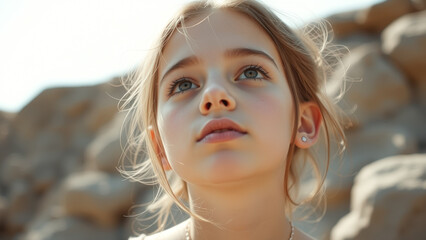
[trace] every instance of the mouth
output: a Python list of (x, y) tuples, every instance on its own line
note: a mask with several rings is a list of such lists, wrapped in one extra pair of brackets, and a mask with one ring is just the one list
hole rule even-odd
[(208, 122), (203, 128), (197, 139), (197, 142), (203, 142), (210, 143), (228, 141), (239, 137), (248, 133), (239, 125), (233, 121), (227, 118), (223, 118), (221, 119), (215, 119)]

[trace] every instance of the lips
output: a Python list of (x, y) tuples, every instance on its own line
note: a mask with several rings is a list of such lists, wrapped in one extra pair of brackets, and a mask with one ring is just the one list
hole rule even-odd
[(221, 118), (223, 119), (215, 119), (208, 122), (203, 128), (198, 138), (197, 137), (197, 142), (204, 141), (207, 139), (213, 140), (212, 138), (213, 134), (215, 139), (214, 142), (218, 140), (229, 140), (247, 133), (243, 128), (233, 121), (229, 119), (225, 118)]

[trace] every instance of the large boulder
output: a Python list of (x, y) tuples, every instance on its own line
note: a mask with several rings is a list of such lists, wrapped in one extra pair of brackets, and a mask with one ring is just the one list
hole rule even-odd
[(358, 16), (357, 21), (361, 26), (361, 27), (367, 31), (375, 33), (379, 33), (387, 26), (396, 19), (404, 15), (409, 13), (421, 9), (416, 9), (416, 6), (412, 4), (410, 0), (389, 0), (380, 2), (369, 7), (360, 12)]
[[(92, 86), (60, 88), (56, 88), (46, 89), (35, 98), (17, 114), (11, 123), (11, 131), (14, 135), (14, 139), (19, 148), (25, 153), (37, 151), (44, 151), (43, 147), (47, 147), (51, 150), (62, 151), (70, 150), (81, 151), (93, 137), (99, 129), (113, 119), (118, 109), (118, 100), (123, 94), (123, 87), (113, 87), (113, 83), (119, 80), (114, 78), (111, 82)], [(33, 143), (37, 143), (43, 140), (43, 145)]]
[(426, 219), (426, 154), (413, 154), (415, 155), (395, 156), (377, 161), (363, 168), (356, 178), (351, 197), (351, 209), (350, 213), (340, 220), (336, 226), (332, 229), (331, 239), (335, 240), (362, 239), (385, 239), (389, 240), (404, 239), (421, 239), (426, 233), (424, 226)]
[[(327, 91), (332, 95), (338, 94), (343, 85), (346, 84), (346, 92), (339, 104), (345, 111), (351, 113), (348, 115), (354, 126), (365, 125), (373, 121), (383, 120), (396, 114), (399, 110), (407, 105), (411, 102), (411, 90), (404, 75), (396, 68), (381, 54), (380, 47), (375, 44), (367, 44), (352, 50), (350, 55), (346, 56), (343, 60), (345, 66), (350, 66), (350, 68), (342, 67), (336, 71), (336, 77), (333, 76), (327, 86)], [(341, 81), (342, 72), (346, 72), (347, 78), (346, 82)]]
[(101, 129), (99, 133), (96, 137), (89, 145), (86, 150), (85, 155), (86, 167), (89, 169), (93, 169), (111, 173), (118, 173), (117, 169), (124, 149), (125, 139), (121, 139), (122, 129), (123, 124), (125, 116), (124, 112), (119, 114), (117, 114), (113, 121)]
[(340, 38), (344, 37), (349, 36), (355, 33), (359, 33), (363, 31), (362, 27), (360, 25), (356, 20), (359, 13), (359, 10), (355, 10), (351, 11), (339, 13), (338, 13), (328, 16), (326, 20), (331, 24), (332, 29), (331, 29), (333, 34), (336, 38)]
[(342, 161), (332, 161), (330, 167), (325, 183), (327, 187), (326, 192), (329, 204), (333, 205), (337, 205), (348, 201), (355, 176), (363, 167), (373, 162), (383, 158), (395, 155), (408, 154), (416, 153), (418, 150), (418, 142), (414, 134), (407, 130), (405, 126), (399, 125), (377, 123), (365, 127), (352, 132), (347, 132), (348, 148)]
[[(0, 227), (5, 230), (4, 236), (15, 235), (33, 225), (33, 221), (44, 223), (50, 221), (51, 217), (39, 217), (43, 215), (49, 216), (50, 211), (40, 208), (40, 202), (69, 175), (84, 170), (83, 162), (84, 152), (89, 144), (97, 135), (101, 129), (114, 119), (118, 110), (118, 99), (122, 98), (124, 88), (117, 85), (119, 78), (115, 78), (109, 82), (92, 86), (52, 88), (43, 91), (17, 114), (11, 114), (0, 111), (0, 194), (4, 200), (2, 204)], [(120, 220), (120, 216), (130, 204), (128, 199), (133, 197), (126, 190), (126, 184), (120, 176), (115, 179), (109, 179), (105, 181), (107, 186), (99, 187), (101, 192), (110, 189), (114, 197), (107, 196), (111, 201), (106, 202), (110, 204), (98, 204), (98, 206), (107, 208), (105, 212), (112, 212), (102, 221), (111, 224)], [(121, 150), (109, 149), (111, 154), (121, 154)], [(103, 198), (95, 200), (102, 202)], [(114, 217), (115, 221), (108, 221)], [(97, 203), (91, 203), (94, 207)]]
[(134, 191), (135, 191), (134, 185), (125, 180), (120, 176), (116, 176), (101, 172), (89, 171), (85, 172), (77, 173), (68, 177), (64, 183), (63, 206), (67, 215), (83, 217), (90, 219), (101, 226), (110, 227), (116, 226), (119, 223), (120, 217), (132, 204)]
[(19, 239), (26, 240), (72, 240), (76, 239), (83, 240), (93, 240), (95, 239), (112, 240), (120, 239), (119, 234), (115, 229), (106, 228), (102, 228), (92, 223), (85, 219), (78, 218), (72, 217), (67, 217), (65, 218), (53, 219), (50, 221), (46, 222), (36, 229), (32, 229), (24, 235)]
[(426, 11), (407, 15), (400, 18), (394, 22), (383, 31), (382, 36), (382, 49), (384, 53), (388, 55), (392, 62), (400, 68), (409, 78), (417, 91), (418, 96), (425, 106), (426, 104), (426, 59), (425, 55), (426, 51)]
[[(336, 157), (334, 153), (337, 151), (336, 146), (332, 144), (331, 153), (331, 160), (328, 173), (325, 182), (325, 192), (327, 205), (325, 215), (317, 222), (298, 223), (298, 226), (306, 232), (319, 239), (329, 239), (332, 228), (339, 220), (349, 212), (349, 205), (351, 192), (356, 174), (365, 166), (383, 158), (395, 155), (416, 153), (418, 150), (418, 142), (415, 134), (402, 124), (382, 123), (374, 123), (367, 126), (349, 131), (347, 133), (348, 146), (342, 159)], [(308, 178), (303, 180), (302, 189), (301, 193), (304, 194), (305, 189), (311, 190), (316, 182), (313, 178)], [(325, 155), (323, 142), (319, 142), (315, 150), (317, 157), (321, 159)], [(314, 218), (322, 212), (318, 209), (312, 217)], [(303, 217), (306, 211), (301, 211)], [(320, 164), (324, 161), (319, 161)]]
[(26, 160), (22, 155), (18, 153), (13, 153), (15, 154), (10, 154), (6, 157), (2, 159), (0, 171), (0, 184), (4, 186), (6, 190), (12, 186), (14, 182), (21, 180), (29, 180), (31, 173), (31, 169)]
[(0, 229), (3, 229), (6, 220), (7, 206), (7, 200), (4, 196), (0, 195)]
[(413, 12), (422, 11), (426, 9), (426, 0), (388, 0), (386, 1), (382, 1), (371, 6), (361, 9), (338, 13), (332, 15), (327, 17), (327, 21), (331, 23), (333, 31), (336, 37), (340, 38), (363, 32), (364, 33), (375, 35), (383, 31), (387, 26), (400, 17)]
[(7, 205), (5, 213), (6, 217), (4, 223), (6, 232), (13, 233), (20, 232), (25, 228), (27, 223), (32, 219), (33, 213), (35, 209), (35, 201), (36, 199), (31, 189), (30, 184), (26, 181), (21, 179), (13, 182), (9, 190), (8, 195), (3, 204)]
[(15, 117), (16, 115), (15, 113), (11, 113), (2, 111), (0, 111), (0, 167), (1, 165), (2, 159), (10, 153), (12, 147), (9, 137), (10, 139), (10, 127), (11, 123)]
[[(422, 107), (420, 104), (412, 104), (402, 109), (393, 117), (388, 119), (388, 123), (397, 125), (402, 126), (408, 131), (418, 140), (419, 144), (420, 151), (426, 150), (426, 129), (425, 125), (426, 121), (426, 112), (423, 105)], [(426, 91), (423, 93), (426, 94)]]

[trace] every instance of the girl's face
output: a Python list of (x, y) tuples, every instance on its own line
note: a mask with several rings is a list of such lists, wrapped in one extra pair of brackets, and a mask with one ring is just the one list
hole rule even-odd
[[(232, 182), (254, 177), (269, 176), (274, 173), (283, 175), (286, 158), (291, 139), (294, 114), (294, 109), (291, 94), (285, 76), (279, 54), (269, 36), (252, 20), (242, 14), (227, 10), (216, 10), (207, 18), (200, 18), (189, 21), (186, 29), (188, 37), (182, 34), (182, 29), (174, 34), (164, 50), (159, 68), (158, 126), (166, 157), (172, 168), (182, 179), (192, 184), (211, 185)], [(205, 126), (214, 122), (219, 123), (211, 128)], [(232, 126), (231, 121), (236, 125)]]

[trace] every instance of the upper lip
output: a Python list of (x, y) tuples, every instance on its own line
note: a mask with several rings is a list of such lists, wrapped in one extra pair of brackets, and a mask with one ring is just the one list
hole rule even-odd
[(214, 131), (219, 130), (226, 130), (226, 129), (243, 133), (247, 133), (242, 127), (233, 121), (227, 118), (223, 118), (221, 119), (214, 119), (208, 122), (203, 128), (197, 139), (197, 142), (201, 140), (206, 136)]

